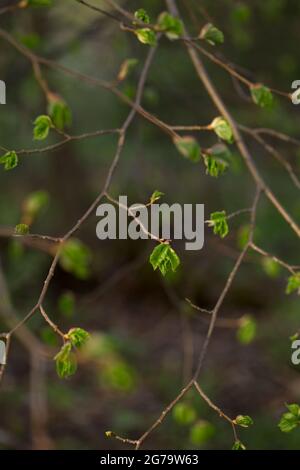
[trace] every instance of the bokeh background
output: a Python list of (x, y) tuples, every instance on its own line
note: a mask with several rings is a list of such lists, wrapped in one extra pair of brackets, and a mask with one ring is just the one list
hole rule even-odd
[[(95, 234), (97, 219), (94, 213), (76, 235), (92, 253), (87, 279), (82, 279), (58, 266), (45, 301), (47, 312), (63, 331), (79, 325), (91, 333), (91, 340), (79, 356), (79, 369), (74, 377), (64, 381), (57, 377), (53, 358), (61, 344), (38, 313), (28, 322), (24, 340), (14, 336), (0, 394), (0, 447), (4, 449), (44, 448), (69, 449), (127, 449), (118, 441), (105, 439), (104, 432), (110, 430), (127, 437), (136, 438), (148, 428), (189, 377), (208, 325), (205, 315), (190, 309), (184, 299), (188, 297), (203, 308), (211, 308), (217, 299), (242, 245), (248, 218), (246, 213), (230, 221), (230, 234), (222, 241), (207, 227), (204, 250), (196, 252), (184, 251), (184, 243), (176, 241), (174, 246), (181, 259), (181, 266), (176, 274), (166, 279), (152, 269), (147, 257), (155, 245), (150, 241), (99, 241)], [(252, 252), (247, 257), (220, 312), (223, 319), (248, 319), (248, 329), (216, 327), (200, 382), (209, 397), (229, 415), (246, 414), (254, 418), (254, 426), (241, 432), (241, 439), (249, 449), (299, 449), (299, 429), (284, 435), (277, 426), (285, 402), (299, 402), (300, 382), (299, 369), (291, 364), (290, 336), (299, 329), (299, 296), (284, 294), (288, 273), (263, 260)], [(18, 167), (10, 172), (0, 171), (1, 276), (0, 329), (7, 332), (9, 317), (23, 317), (36, 302), (52, 258), (48, 244), (28, 243), (6, 236), (4, 228), (13, 227), (20, 222), (25, 200), (37, 191), (43, 191), (44, 206), (32, 223), (31, 232), (57, 236), (64, 234), (82, 214), (101, 189), (116, 146), (116, 135), (109, 135), (68, 144), (54, 152), (22, 156)], [(224, 209), (229, 213), (250, 206), (253, 196), (253, 183), (234, 145), (229, 170), (217, 179), (207, 176), (202, 165), (195, 165), (180, 156), (169, 137), (137, 115), (127, 135), (125, 147), (111, 187), (111, 195), (127, 194), (130, 202), (146, 202), (156, 188), (165, 193), (164, 202), (205, 203), (206, 219), (211, 212)], [(225, 44), (216, 51), (218, 55), (239, 66), (238, 70), (251, 80), (265, 83), (290, 92), (292, 80), (300, 78), (299, 47), (300, 34), (299, 25), (300, 5), (298, 0), (207, 1), (179, 0), (178, 6), (193, 36), (209, 19), (225, 33)], [(89, 75), (110, 81), (116, 78), (121, 64), (126, 58), (137, 58), (139, 63), (119, 88), (132, 98), (148, 47), (138, 42), (134, 35), (120, 30), (118, 23), (71, 0), (53, 0), (53, 7), (28, 9), (1, 16), (1, 26), (33, 51)], [(218, 114), (197, 77), (182, 43), (162, 38), (150, 71), (142, 103), (145, 108), (170, 124), (207, 124)], [(11, 149), (35, 148), (39, 145), (32, 141), (32, 124), (36, 116), (46, 112), (45, 98), (35, 82), (29, 62), (7, 43), (0, 40), (0, 78), (7, 83), (7, 104), (0, 107), (0, 146)], [(232, 448), (231, 428), (192, 392), (184, 399), (190, 416), (183, 418), (178, 408), (145, 442), (144, 449), (211, 449)], [(129, 112), (129, 107), (107, 91), (52, 70), (42, 68), (50, 87), (64, 98), (73, 112), (72, 134), (120, 126)], [(278, 96), (272, 110), (261, 109), (250, 102), (248, 90), (236, 82), (224, 71), (204, 60), (212, 78), (236, 120), (249, 127), (271, 127), (297, 137), (299, 133), (299, 107)], [(263, 197), (259, 207), (255, 241), (259, 246), (293, 264), (300, 264), (297, 237)], [(282, 167), (248, 136), (247, 142), (258, 167), (282, 203), (299, 222), (300, 204), (297, 190)], [(144, 7), (154, 20), (166, 7), (162, 0), (120, 1), (129, 11)], [(269, 139), (300, 175), (300, 156), (297, 147)], [(47, 346), (50, 357), (45, 361), (29, 346), (36, 343), (31, 337)], [(209, 133), (197, 133), (197, 138), (204, 148), (214, 144), (217, 138)], [(53, 133), (46, 144), (58, 141)], [(107, 7), (104, 2), (93, 0), (98, 6)]]

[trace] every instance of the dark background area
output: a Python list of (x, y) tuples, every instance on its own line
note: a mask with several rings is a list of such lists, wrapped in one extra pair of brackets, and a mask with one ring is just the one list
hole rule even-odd
[[(91, 340), (79, 357), (79, 368), (75, 376), (67, 380), (58, 379), (51, 357), (33, 371), (34, 361), (23, 344), (14, 336), (0, 394), (0, 448), (126, 449), (119, 441), (105, 439), (104, 432), (110, 429), (125, 437), (136, 438), (146, 430), (189, 378), (208, 326), (205, 315), (189, 308), (186, 297), (204, 308), (213, 308), (241, 247), (243, 228), (248, 222), (248, 214), (230, 220), (230, 234), (222, 241), (206, 227), (205, 247), (199, 252), (185, 251), (183, 241), (173, 244), (182, 261), (177, 273), (166, 279), (152, 269), (147, 259), (155, 244), (151, 241), (98, 241), (95, 231), (97, 219), (94, 213), (75, 235), (91, 249), (92, 258), (89, 278), (82, 281), (58, 266), (46, 298), (47, 311), (64, 332), (77, 325), (91, 332)], [(290, 336), (299, 329), (299, 296), (284, 294), (288, 273), (281, 269), (270, 277), (260, 256), (249, 252), (219, 314), (233, 320), (249, 314), (256, 323), (256, 335), (249, 345), (238, 341), (236, 328), (216, 328), (200, 382), (207, 395), (230, 416), (244, 414), (253, 417), (254, 426), (241, 432), (241, 439), (249, 449), (299, 449), (299, 429), (284, 435), (277, 426), (285, 402), (299, 402), (300, 379), (299, 369), (290, 363)], [(254, 185), (234, 145), (229, 170), (217, 180), (206, 175), (203, 165), (194, 165), (181, 157), (169, 137), (137, 114), (128, 133), (124, 150), (110, 190), (111, 195), (127, 194), (130, 203), (147, 202), (155, 188), (165, 193), (164, 203), (205, 203), (206, 219), (211, 212), (224, 209), (229, 213), (252, 205)], [(117, 136), (109, 135), (68, 144), (54, 152), (22, 156), (18, 167), (11, 172), (0, 171), (0, 227), (13, 227), (20, 222), (23, 201), (34, 191), (41, 190), (48, 192), (49, 202), (30, 228), (32, 232), (56, 236), (64, 234), (79, 218), (101, 189), (115, 151)], [(239, 70), (250, 79), (290, 92), (292, 81), (299, 79), (300, 4), (298, 0), (208, 1), (181, 1), (177, 4), (193, 36), (209, 19), (225, 33), (225, 43), (215, 52), (238, 66)], [(51, 58), (71, 68), (108, 81), (115, 79), (121, 64), (126, 58), (136, 57), (140, 62), (119, 87), (132, 98), (149, 46), (139, 43), (133, 35), (120, 30), (118, 23), (70, 0), (54, 1), (51, 8), (27, 9), (0, 17), (1, 26), (39, 55)], [(218, 114), (197, 77), (182, 42), (162, 38), (148, 77), (142, 105), (170, 125), (208, 124)], [(0, 145), (10, 149), (33, 148), (39, 145), (32, 141), (32, 124), (36, 116), (46, 113), (45, 99), (35, 81), (28, 61), (6, 42), (0, 39), (0, 78), (7, 83), (7, 104), (0, 107)], [(43, 72), (52, 89), (64, 97), (72, 110), (73, 120), (70, 132), (74, 134), (121, 126), (130, 109), (109, 92), (43, 67)], [(21, 319), (36, 302), (51, 261), (50, 253), (11, 238), (0, 237), (1, 265), (15, 314)], [(271, 127), (299, 138), (299, 107), (278, 96), (272, 110), (261, 109), (251, 102), (248, 90), (232, 80), (228, 73), (205, 60), (208, 71), (234, 117), (239, 123), (252, 127)], [(232, 448), (231, 428), (193, 392), (184, 399), (196, 410), (196, 422), (209, 422), (213, 426), (203, 439), (193, 439), (192, 424), (182, 425), (171, 414), (143, 445), (147, 449)], [(259, 206), (255, 241), (259, 246), (292, 264), (300, 264), (300, 257), (296, 237), (263, 196)], [(282, 167), (251, 139), (246, 138), (255, 162), (281, 202), (296, 220), (300, 220), (300, 203), (297, 190)], [(27, 325), (28, 329), (56, 355), (60, 342), (37, 313)], [(131, 12), (144, 7), (153, 19), (166, 8), (163, 0), (121, 2)], [(269, 139), (300, 175), (299, 148)], [(75, 296), (75, 312), (65, 313), (58, 302), (67, 291)], [(204, 148), (216, 143), (216, 135), (197, 132), (196, 136)], [(7, 331), (3, 288), (0, 306), (0, 331)], [(107, 8), (104, 2), (94, 0), (95, 4)], [(46, 144), (58, 139), (52, 134)]]

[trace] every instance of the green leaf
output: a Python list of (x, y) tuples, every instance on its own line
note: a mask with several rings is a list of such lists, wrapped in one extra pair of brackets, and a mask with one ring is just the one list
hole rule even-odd
[(136, 11), (135, 10), (134, 16), (136, 19), (146, 24), (149, 24), (150, 22), (150, 17), (147, 13), (145, 9), (141, 8)]
[(39, 190), (32, 193), (27, 197), (23, 204), (23, 209), (26, 214), (27, 215), (31, 217), (36, 217), (41, 210), (45, 208), (49, 201), (49, 196), (47, 192), (43, 190)]
[(54, 358), (56, 362), (56, 369), (57, 373), (60, 378), (67, 378), (75, 373), (77, 369), (77, 363), (75, 355), (72, 352), (72, 346), (70, 342), (68, 342), (63, 345), (61, 349), (58, 353)]
[(223, 211), (219, 211), (211, 213), (210, 218), (209, 222), (208, 220), (208, 225), (213, 228), (213, 230), (214, 234), (218, 235), (222, 238), (225, 238), (229, 232), (229, 229), (226, 217), (226, 213), (223, 209)]
[(286, 407), (287, 407), (289, 411), (283, 414), (278, 425), (281, 431), (284, 432), (289, 432), (291, 431), (300, 425), (299, 405), (297, 404), (287, 404)]
[(66, 127), (71, 125), (72, 119), (72, 114), (70, 109), (66, 102), (57, 95), (52, 94), (50, 97), (48, 107), (48, 113), (53, 123), (56, 128), (62, 131)]
[(68, 317), (72, 316), (74, 312), (75, 306), (75, 298), (73, 293), (71, 292), (65, 292), (59, 297), (58, 302), (58, 307), (60, 312), (64, 315)]
[(194, 137), (190, 136), (180, 137), (181, 136), (177, 136), (173, 138), (173, 141), (178, 150), (183, 156), (187, 158), (193, 162), (199, 162), (202, 156), (201, 151), (201, 149), (198, 143)]
[(217, 177), (225, 172), (228, 167), (228, 163), (224, 160), (219, 158), (214, 158), (213, 156), (209, 155), (205, 155), (204, 157), (204, 161), (207, 169), (206, 173), (213, 177)]
[(234, 420), (236, 424), (241, 426), (244, 427), (250, 427), (248, 426), (253, 425), (253, 421), (251, 417), (246, 415), (238, 415)]
[(269, 277), (273, 278), (277, 278), (280, 273), (280, 266), (273, 258), (269, 257), (263, 257), (262, 260), (262, 265), (265, 272)]
[(15, 233), (19, 235), (25, 235), (29, 233), (29, 228), (27, 224), (21, 223), (15, 226)]
[(251, 95), (254, 103), (262, 107), (271, 107), (273, 104), (274, 98), (273, 100), (273, 95), (270, 89), (267, 87), (261, 84), (255, 84), (250, 87)]
[(213, 425), (206, 421), (202, 420), (200, 421), (199, 421), (193, 425), (190, 431), (190, 438), (191, 442), (195, 445), (200, 445), (204, 443), (211, 438), (212, 438), (215, 433), (215, 429)]
[(158, 25), (159, 29), (165, 33), (168, 38), (168, 39), (172, 40), (177, 39), (183, 35), (184, 30), (182, 21), (180, 19), (173, 16), (167, 12), (163, 12), (159, 15), (158, 20)]
[(116, 436), (116, 434), (114, 432), (110, 431), (105, 431), (105, 437), (108, 438), (112, 438)]
[(212, 45), (221, 44), (224, 42), (224, 36), (223, 32), (210, 23), (208, 23), (202, 28), (199, 36), (200, 38), (205, 40)]
[(294, 403), (295, 404), (286, 404), (287, 409), (288, 407), (289, 412), (293, 414), (294, 416), (299, 417), (300, 417), (300, 407), (299, 405)]
[(60, 257), (60, 263), (63, 269), (71, 273), (76, 277), (80, 279), (87, 279), (89, 275), (89, 266), (91, 258), (91, 253), (88, 247), (78, 240), (76, 239), (69, 239), (64, 245), (61, 252)]
[(219, 137), (223, 140), (229, 143), (231, 143), (234, 141), (233, 132), (231, 127), (227, 121), (222, 117), (221, 116), (216, 118), (215, 118), (210, 125), (210, 128), (214, 130), (214, 131), (217, 135)]
[(132, 58), (128, 58), (130, 59), (127, 59), (122, 63), (117, 77), (118, 81), (123, 81), (128, 76), (131, 71), (138, 63), (138, 59)]
[(34, 124), (33, 135), (35, 140), (42, 140), (46, 139), (49, 133), (49, 131), (53, 125), (51, 120), (49, 116), (45, 115), (40, 115), (35, 119)]
[(163, 196), (164, 196), (164, 193), (157, 190), (155, 190), (151, 196), (150, 200), (150, 204), (152, 204), (158, 200)]
[(170, 271), (175, 272), (180, 263), (180, 259), (176, 253), (168, 243), (162, 243), (155, 247), (150, 256), (149, 261), (155, 271), (158, 267), (161, 272), (164, 277)]
[(298, 294), (300, 294), (300, 272), (297, 272), (289, 277), (286, 289), (286, 294), (290, 294), (296, 290), (298, 291)]
[(239, 440), (235, 441), (233, 445), (232, 450), (246, 450), (246, 449), (245, 445), (240, 441)]
[(67, 334), (67, 336), (73, 346), (79, 348), (83, 346), (86, 343), (90, 336), (88, 332), (81, 328), (71, 328)]
[(141, 28), (143, 29), (138, 29), (134, 31), (138, 39), (141, 43), (150, 45), (151, 46), (155, 46), (157, 42), (156, 33), (152, 30), (148, 28)]
[(237, 338), (239, 342), (246, 345), (251, 343), (254, 339), (256, 335), (257, 325), (255, 319), (250, 315), (245, 315), (241, 318), (241, 322), (236, 334)]
[(8, 151), (8, 152), (1, 156), (0, 159), (0, 164), (3, 164), (6, 171), (15, 168), (18, 164), (18, 157), (15, 151)]
[(189, 404), (187, 403), (179, 403), (174, 406), (174, 407), (172, 411), (172, 415), (174, 420), (180, 425), (189, 425), (194, 422), (197, 416), (195, 409)]

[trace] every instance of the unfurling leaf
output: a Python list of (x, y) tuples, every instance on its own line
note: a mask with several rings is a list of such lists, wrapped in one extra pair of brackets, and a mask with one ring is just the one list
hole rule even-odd
[(229, 229), (226, 217), (226, 212), (224, 211), (217, 211), (210, 214), (210, 220), (208, 221), (208, 225), (213, 228), (213, 230), (214, 234), (218, 235), (222, 238), (226, 237), (229, 232)]
[(181, 20), (180, 19), (173, 16), (167, 12), (163, 12), (159, 15), (158, 20), (158, 24), (159, 30), (165, 33), (168, 38), (168, 39), (172, 40), (177, 39), (183, 35), (183, 24)]
[(212, 121), (212, 122), (209, 127), (214, 130), (218, 137), (220, 137), (220, 138), (228, 143), (232, 143), (234, 141), (233, 132), (231, 127), (227, 121), (222, 117), (221, 116), (216, 118)]
[(164, 194), (164, 193), (157, 190), (155, 190), (151, 196), (150, 200), (150, 204), (152, 204), (161, 198)]
[(40, 115), (35, 119), (34, 124), (33, 135), (35, 140), (42, 140), (46, 139), (49, 133), (49, 131), (53, 125), (51, 120), (49, 116), (45, 115)]
[(156, 33), (152, 30), (149, 28), (142, 28), (134, 31), (138, 39), (141, 43), (150, 45), (151, 46), (155, 46), (157, 42)]
[(244, 315), (241, 319), (240, 321), (240, 325), (237, 331), (236, 335), (239, 342), (246, 345), (251, 343), (254, 339), (256, 335), (257, 326), (256, 323), (255, 319), (250, 315)]
[(144, 24), (149, 24), (150, 22), (150, 17), (147, 13), (145, 9), (141, 8), (134, 12), (134, 17), (141, 22), (146, 23)]
[(15, 226), (15, 234), (20, 235), (25, 235), (29, 233), (29, 228), (27, 224), (21, 223)]
[(273, 95), (270, 89), (267, 87), (261, 84), (255, 84), (250, 87), (251, 95), (254, 103), (262, 107), (271, 107), (273, 104), (274, 98), (273, 100)]
[(284, 413), (281, 417), (280, 421), (278, 425), (281, 431), (284, 432), (289, 432), (296, 428), (296, 427), (300, 425), (300, 408), (298, 404), (287, 404), (286, 407), (288, 408), (288, 412)]
[(228, 167), (228, 163), (224, 160), (217, 157), (217, 158), (214, 157), (210, 155), (205, 155), (204, 160), (206, 167), (207, 168), (206, 173), (213, 177), (217, 177), (225, 172)]
[(295, 291), (299, 291), (297, 292), (300, 293), (300, 272), (297, 272), (289, 277), (286, 289), (286, 294), (290, 294)]
[(132, 58), (128, 59), (127, 59), (122, 63), (117, 77), (118, 81), (123, 81), (129, 74), (133, 68), (137, 65), (138, 61), (138, 59)]
[(89, 248), (77, 239), (69, 239), (64, 245), (61, 252), (60, 257), (60, 263), (63, 269), (71, 273), (76, 277), (80, 279), (86, 279), (89, 275), (89, 266), (91, 258), (91, 254)]
[(221, 44), (224, 42), (224, 36), (223, 32), (210, 23), (208, 23), (202, 28), (199, 36), (200, 38), (205, 40), (212, 45)]
[(79, 348), (83, 346), (86, 343), (90, 336), (88, 332), (81, 328), (73, 328), (71, 329), (70, 329), (66, 336), (70, 341), (73, 346)]
[(253, 425), (253, 421), (251, 417), (246, 415), (239, 415), (235, 418), (234, 422), (238, 425), (242, 426), (243, 427), (250, 427), (248, 426)]
[(186, 403), (182, 402), (184, 403), (179, 403), (174, 406), (172, 413), (173, 418), (178, 424), (183, 425), (189, 425), (194, 422), (197, 416), (196, 410), (190, 404)]
[(3, 164), (5, 171), (10, 170), (14, 168), (18, 165), (18, 157), (15, 151), (8, 151), (8, 152), (1, 156), (0, 159), (0, 164)]
[(63, 131), (65, 127), (70, 126), (72, 121), (72, 114), (70, 109), (66, 102), (61, 98), (59, 96), (52, 93), (48, 97), (49, 102), (48, 107), (48, 113), (55, 127), (60, 130)]
[(178, 150), (182, 155), (190, 160), (195, 163), (200, 161), (202, 155), (201, 153), (201, 149), (197, 141), (194, 137), (190, 136), (181, 137), (177, 136), (173, 138), (173, 140)]
[(240, 441), (239, 440), (235, 441), (233, 445), (232, 450), (246, 450), (246, 449), (245, 445)]
[(180, 259), (176, 253), (168, 243), (162, 243), (155, 247), (150, 256), (149, 261), (155, 271), (158, 267), (161, 272), (164, 277), (170, 271), (175, 272), (180, 263)]
[(57, 373), (60, 378), (67, 378), (75, 373), (77, 369), (77, 363), (75, 355), (72, 352), (72, 346), (70, 342), (66, 342), (58, 353), (54, 358), (56, 362), (56, 369)]

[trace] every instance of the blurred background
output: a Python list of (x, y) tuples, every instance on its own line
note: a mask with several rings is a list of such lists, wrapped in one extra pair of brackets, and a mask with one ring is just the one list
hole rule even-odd
[[(58, 378), (52, 358), (60, 348), (60, 341), (38, 313), (26, 325), (26, 330), (13, 338), (0, 394), (0, 448), (5, 449), (43, 448), (56, 449), (126, 449), (126, 445), (105, 438), (104, 431), (111, 430), (122, 436), (136, 438), (147, 429), (190, 377), (208, 326), (208, 317), (188, 307), (186, 297), (203, 308), (212, 309), (243, 244), (249, 218), (247, 213), (230, 220), (230, 234), (222, 241), (207, 227), (202, 251), (185, 251), (183, 242), (175, 241), (174, 246), (181, 259), (181, 266), (175, 274), (165, 279), (151, 268), (148, 258), (155, 244), (146, 240), (98, 241), (95, 230), (98, 219), (94, 213), (75, 236), (84, 244), (87, 263), (83, 272), (58, 265), (44, 304), (48, 313), (64, 332), (77, 325), (91, 332), (91, 338), (78, 357), (79, 366), (76, 375), (66, 380)], [(291, 364), (291, 337), (299, 328), (299, 296), (285, 294), (288, 273), (269, 261), (250, 251), (220, 311), (220, 317), (232, 320), (226, 328), (220, 323), (214, 334), (200, 382), (207, 395), (231, 417), (241, 414), (250, 415), (255, 424), (239, 434), (248, 449), (299, 449), (300, 429), (284, 435), (277, 426), (285, 402), (299, 402), (300, 388), (299, 368)], [(27, 200), (38, 200), (38, 207), (30, 231), (60, 237), (77, 221), (101, 189), (117, 143), (117, 135), (108, 135), (67, 144), (55, 151), (20, 156), (19, 166), (11, 171), (0, 170), (0, 261), (0, 331), (5, 332), (13, 318), (23, 318), (36, 302), (53, 256), (53, 244), (35, 240), (24, 242), (8, 236), (6, 230), (21, 222)], [(207, 176), (203, 165), (191, 163), (180, 155), (169, 137), (137, 114), (128, 132), (125, 147), (110, 190), (111, 196), (128, 195), (129, 203), (146, 202), (155, 189), (165, 193), (163, 201), (169, 203), (205, 203), (206, 219), (211, 212), (225, 209), (228, 214), (251, 205), (255, 187), (234, 145), (228, 171), (218, 179)], [(290, 92), (292, 81), (300, 78), (299, 48), (300, 32), (299, 26), (300, 4), (298, 0), (233, 1), (178, 0), (178, 7), (194, 37), (208, 20), (224, 31), (225, 43), (213, 52), (239, 66), (237, 70), (250, 79)], [(141, 44), (134, 35), (120, 30), (118, 23), (71, 0), (53, 1), (51, 8), (30, 8), (2, 15), (1, 26), (34, 52), (91, 76), (111, 81), (116, 78), (122, 62), (129, 58), (138, 58), (138, 64), (118, 87), (132, 99), (149, 46)], [(149, 73), (142, 102), (145, 109), (172, 125), (208, 124), (218, 114), (197, 77), (182, 42), (162, 38)], [(54, 133), (42, 144), (31, 141), (35, 116), (48, 113), (45, 99), (33, 76), (30, 63), (10, 45), (0, 39), (0, 78), (7, 83), (7, 104), (0, 107), (0, 145), (7, 149), (30, 149), (59, 141)], [(143, 445), (147, 449), (226, 449), (232, 446), (232, 429), (194, 393), (190, 393)], [(130, 108), (108, 91), (50, 69), (41, 67), (50, 87), (67, 102), (72, 112), (73, 122), (69, 132), (73, 135), (121, 126)], [(208, 71), (234, 117), (239, 123), (251, 127), (270, 127), (299, 138), (299, 108), (278, 96), (272, 109), (261, 109), (250, 101), (248, 89), (234, 81), (224, 70), (205, 60)], [(255, 243), (291, 264), (300, 264), (296, 236), (263, 196), (259, 206)], [(283, 167), (250, 137), (246, 135), (249, 148), (259, 169), (282, 203), (296, 220), (300, 220), (300, 202), (297, 191)], [(167, 6), (160, 0), (118, 2), (131, 12), (143, 7), (154, 20)], [(299, 175), (300, 153), (298, 147), (269, 138), (268, 142), (276, 147)], [(217, 137), (209, 133), (196, 133), (202, 147), (213, 145)], [(94, 0), (94, 4), (110, 10), (105, 1)], [(38, 352), (41, 345), (47, 349), (48, 359)]]

